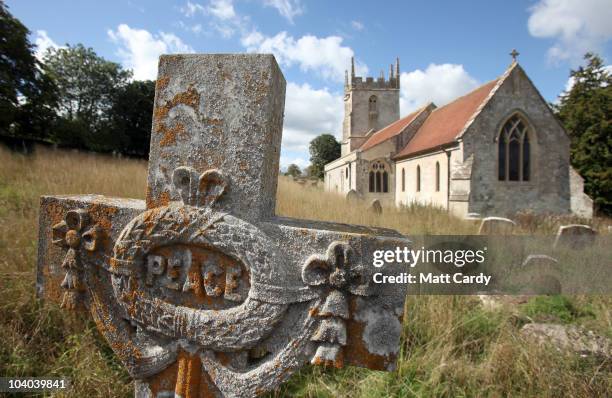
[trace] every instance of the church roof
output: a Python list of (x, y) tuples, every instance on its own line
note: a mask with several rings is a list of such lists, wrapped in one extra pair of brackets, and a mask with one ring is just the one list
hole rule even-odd
[(408, 142), (406, 146), (397, 153), (394, 158), (401, 158), (444, 146), (453, 143), (464, 130), (467, 124), (472, 120), (474, 116), (485, 103), (500, 81), (504, 79), (505, 75), (479, 87), (473, 91), (440, 108), (436, 108), (427, 118), (412, 139)]
[(429, 104), (428, 105), (394, 122), (373, 134), (363, 143), (359, 149), (363, 151), (373, 147), (399, 134), (415, 120), (416, 118)]

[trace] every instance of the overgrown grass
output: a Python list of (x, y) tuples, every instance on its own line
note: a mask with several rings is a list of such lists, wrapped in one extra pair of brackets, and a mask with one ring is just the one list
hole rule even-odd
[[(612, 298), (605, 297), (534, 298), (518, 316), (510, 311), (485, 312), (474, 297), (412, 296), (407, 298), (401, 354), (396, 371), (387, 373), (355, 368), (335, 370), (307, 367), (292, 377), (273, 397), (340, 397), (363, 398), (395, 397), (568, 396), (580, 397), (607, 396), (612, 389), (612, 377), (609, 364), (573, 357), (566, 357), (556, 351), (524, 341), (518, 333), (520, 325), (532, 318), (577, 323), (612, 337)], [(74, 387), (62, 396), (79, 397), (128, 397), (134, 395), (128, 376), (89, 319), (77, 317), (35, 298), (35, 272), (39, 195), (93, 193), (139, 198), (144, 198), (146, 179), (146, 162), (80, 153), (39, 149), (33, 157), (17, 155), (0, 148), (0, 376), (66, 376), (72, 379)], [(394, 228), (405, 234), (459, 234), (476, 232), (476, 225), (449, 216), (442, 210), (417, 206), (401, 209), (386, 209), (381, 217), (369, 212), (365, 205), (347, 206), (343, 198), (281, 178), (279, 182), (277, 213), (286, 216), (353, 223)], [(521, 222), (522, 233), (551, 233), (564, 219), (526, 216)], [(604, 233), (610, 220), (595, 220), (596, 226)]]

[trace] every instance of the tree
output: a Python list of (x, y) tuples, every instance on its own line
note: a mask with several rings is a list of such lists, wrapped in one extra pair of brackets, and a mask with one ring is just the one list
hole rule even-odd
[(149, 152), (150, 138), (150, 134), (152, 126), (152, 118), (155, 90), (155, 82), (148, 80), (146, 81), (134, 81), (117, 91), (113, 101), (109, 116), (110, 122), (110, 128), (113, 133), (121, 143), (122, 152), (129, 155), (133, 155), (141, 157), (147, 157)]
[(53, 84), (42, 71), (39, 63), (34, 54), (34, 47), (28, 40), (29, 30), (17, 19), (12, 16), (4, 3), (0, 1), (0, 134), (34, 138), (43, 138), (55, 112), (56, 97)]
[(287, 169), (286, 173), (285, 174), (286, 176), (290, 176), (295, 178), (301, 176), (302, 173), (299, 167), (295, 164), (290, 164)]
[[(59, 99), (59, 112), (61, 117), (73, 121), (78, 119), (88, 127), (88, 133), (84, 139), (85, 145), (96, 147), (101, 143), (108, 147), (118, 146), (116, 142), (107, 143), (107, 137), (98, 137), (94, 135), (108, 131), (108, 115), (118, 91), (123, 89), (131, 75), (130, 71), (123, 70), (119, 64), (108, 61), (96, 54), (93, 49), (84, 47), (81, 43), (73, 46), (48, 50), (44, 58), (44, 69), (53, 80), (57, 88)], [(110, 137), (112, 141), (115, 137)]]
[(340, 145), (333, 135), (329, 134), (322, 134), (313, 139), (310, 143), (309, 150), (311, 157), (310, 156), (312, 177), (323, 178), (324, 172), (324, 165), (340, 157), (341, 151)]
[(581, 66), (576, 70), (571, 70), (570, 75), (574, 83), (570, 91), (561, 95), (559, 103), (556, 107), (556, 112), (570, 134), (571, 142), (571, 163), (585, 180), (585, 192), (592, 197), (599, 211), (608, 215), (612, 214), (612, 78), (606, 70), (600, 57), (591, 53), (587, 53), (584, 58), (587, 66)]

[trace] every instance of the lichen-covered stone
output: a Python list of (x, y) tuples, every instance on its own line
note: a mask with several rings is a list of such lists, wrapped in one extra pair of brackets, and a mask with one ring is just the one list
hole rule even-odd
[[(272, 55), (182, 55), (161, 57), (157, 83), (147, 202), (91, 195), (43, 197), (41, 201), (38, 282), (39, 295), (73, 309), (88, 309), (106, 340), (134, 378), (136, 397), (185, 396), (254, 397), (279, 385), (295, 371), (308, 362), (338, 367), (353, 365), (380, 370), (393, 370), (398, 351), (406, 285), (376, 285), (371, 282), (375, 269), (371, 265), (374, 251), (409, 244), (403, 236), (392, 230), (274, 217), (285, 81)], [(402, 271), (399, 264), (388, 264), (381, 272), (394, 275)]]

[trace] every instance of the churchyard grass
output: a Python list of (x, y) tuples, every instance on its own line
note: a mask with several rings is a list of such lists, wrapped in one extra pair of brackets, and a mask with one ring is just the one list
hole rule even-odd
[[(520, 326), (531, 321), (574, 323), (612, 338), (612, 298), (608, 296), (538, 297), (519, 308), (506, 308), (493, 312), (484, 310), (476, 297), (440, 296), (409, 296), (407, 300), (401, 353), (397, 371), (389, 373), (353, 368), (335, 370), (307, 367), (296, 374), (277, 392), (269, 397), (383, 397), (528, 396), (549, 397), (568, 396), (583, 397), (604, 396), (612, 390), (612, 364), (603, 360), (566, 355), (544, 346), (534, 344), (522, 338), (519, 332)], [(63, 376), (71, 378), (73, 386), (70, 391), (56, 396), (83, 397), (131, 397), (133, 393), (129, 377), (88, 318), (73, 315), (35, 299), (35, 268), (37, 243), (39, 196), (47, 194), (75, 194), (96, 193), (125, 197), (144, 198), (147, 162), (85, 153), (38, 148), (34, 155), (24, 156), (0, 149), (0, 376)], [(277, 214), (285, 216), (378, 226), (396, 229), (405, 234), (467, 234), (476, 232), (478, 225), (450, 217), (442, 210), (419, 206), (385, 210), (381, 216), (370, 212), (365, 204), (351, 207), (339, 196), (322, 192), (320, 188), (298, 184), (282, 176), (279, 180)], [(579, 221), (564, 217), (545, 217), (526, 214), (517, 218), (520, 233), (553, 234), (560, 222)], [(592, 224), (602, 233), (608, 233), (609, 219), (595, 219)]]

